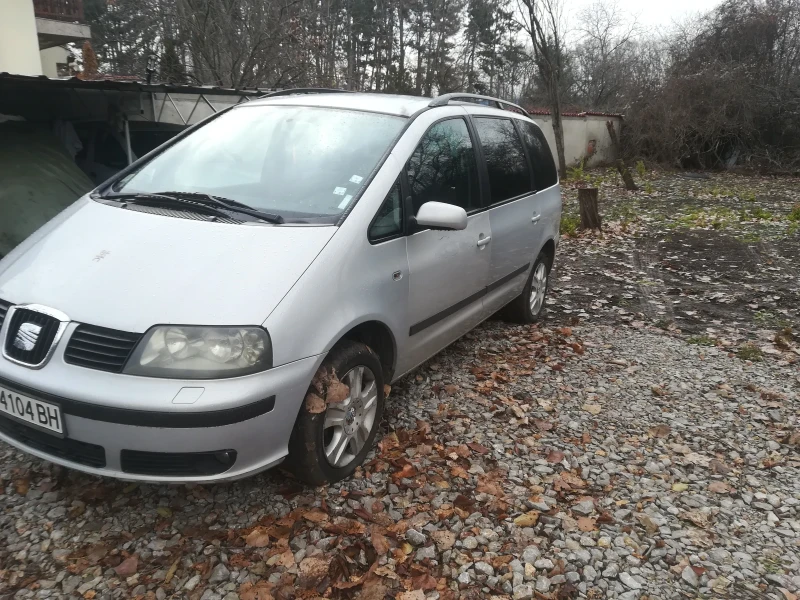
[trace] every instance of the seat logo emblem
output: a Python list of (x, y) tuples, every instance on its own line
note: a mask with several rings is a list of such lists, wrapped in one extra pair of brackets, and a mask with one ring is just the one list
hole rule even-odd
[(26, 322), (21, 324), (14, 340), (13, 346), (21, 350), (28, 352), (34, 349), (38, 340), (41, 330), (41, 326), (31, 323)]

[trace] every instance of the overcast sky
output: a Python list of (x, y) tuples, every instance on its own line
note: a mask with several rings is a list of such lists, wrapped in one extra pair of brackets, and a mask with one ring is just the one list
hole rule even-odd
[[(636, 16), (638, 24), (643, 28), (658, 32), (670, 27), (673, 23), (682, 21), (687, 17), (706, 12), (719, 4), (721, 0), (663, 0), (659, 1), (647, 0), (615, 0), (620, 10), (632, 18)], [(564, 13), (574, 26), (582, 10), (587, 6), (593, 4), (595, 0), (563, 0)]]

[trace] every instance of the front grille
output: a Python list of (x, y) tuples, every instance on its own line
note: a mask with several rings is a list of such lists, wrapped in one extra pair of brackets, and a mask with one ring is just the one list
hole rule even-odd
[(141, 334), (125, 332), (106, 328), (81, 324), (73, 333), (65, 350), (64, 359), (67, 363), (83, 367), (115, 373), (121, 372), (128, 358), (141, 338)]
[(237, 454), (235, 450), (229, 450), (189, 453), (165, 453), (129, 450), (121, 450), (121, 469), (126, 473), (142, 475), (183, 477), (216, 475), (229, 470), (235, 462)]
[(11, 304), (0, 299), (0, 329), (1, 329), (9, 308), (10, 308)]
[(26, 364), (37, 366), (44, 362), (52, 346), (61, 323), (57, 318), (25, 308), (17, 308), (10, 318), (5, 343), (5, 352), (8, 357)]
[(67, 438), (59, 438), (27, 426), (0, 415), (0, 432), (20, 443), (55, 457), (91, 467), (99, 468), (106, 467), (105, 449), (101, 446)]

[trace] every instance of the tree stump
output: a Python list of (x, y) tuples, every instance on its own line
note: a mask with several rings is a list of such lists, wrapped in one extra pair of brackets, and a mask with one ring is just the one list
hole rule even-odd
[(599, 188), (582, 188), (578, 190), (578, 195), (580, 214), (580, 225), (581, 229), (601, 229), (601, 218), (599, 213), (598, 200)]

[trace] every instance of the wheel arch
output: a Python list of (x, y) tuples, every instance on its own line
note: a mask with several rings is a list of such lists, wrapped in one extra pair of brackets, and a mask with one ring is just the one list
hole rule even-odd
[(336, 342), (332, 344), (331, 349), (343, 340), (348, 340), (360, 342), (368, 346), (378, 355), (383, 371), (384, 382), (388, 384), (392, 381), (396, 367), (397, 353), (396, 339), (390, 328), (383, 322), (375, 319), (371, 319), (350, 326), (350, 328), (340, 335)]
[(542, 248), (540, 252), (546, 255), (547, 263), (548, 272), (551, 270), (554, 263), (555, 258), (556, 246), (554, 239), (550, 237), (545, 243)]

